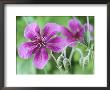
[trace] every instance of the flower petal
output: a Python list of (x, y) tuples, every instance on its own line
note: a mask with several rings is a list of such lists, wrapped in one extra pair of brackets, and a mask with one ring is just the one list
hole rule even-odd
[(46, 48), (42, 48), (37, 52), (36, 52), (33, 63), (34, 64), (36, 68), (41, 69), (43, 69), (47, 63), (49, 58), (48, 54), (46, 50)]
[[(89, 24), (89, 31), (92, 32), (93, 32), (93, 25)], [(85, 23), (84, 26), (84, 31), (87, 31), (87, 23)]]
[(22, 44), (21, 44), (18, 49), (18, 55), (22, 58), (27, 59), (32, 56), (33, 53), (36, 47), (35, 44), (34, 46), (32, 42), (27, 42)]
[(71, 47), (76, 46), (77, 40), (74, 38), (66, 38), (66, 39), (69, 44), (70, 45), (67, 45)]
[(82, 26), (79, 20), (75, 18), (71, 19), (69, 22), (69, 26), (74, 34), (77, 32), (80, 32), (80, 30), (82, 27)]
[(46, 47), (47, 45), (47, 49), (48, 48), (55, 52), (61, 52), (68, 44), (69, 46), (69, 42), (65, 41), (67, 40), (60, 37), (56, 37), (51, 39), (50, 39), (47, 44)]
[(65, 36), (69, 38), (72, 38), (73, 36), (72, 32), (70, 31), (69, 30), (69, 29), (63, 26), (61, 28), (61, 33)]
[(47, 23), (45, 27), (44, 26), (43, 37), (47, 38), (45, 39), (47, 40), (51, 38), (53, 36), (58, 32), (60, 32), (60, 25), (59, 25), (55, 23)]
[(38, 25), (35, 23), (30, 23), (32, 24), (28, 24), (25, 29), (24, 33), (24, 37), (28, 39), (34, 40), (37, 36), (38, 39), (40, 34), (40, 29)]

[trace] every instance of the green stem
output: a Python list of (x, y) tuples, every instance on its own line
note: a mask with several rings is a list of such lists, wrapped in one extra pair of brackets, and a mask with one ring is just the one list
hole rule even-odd
[(91, 53), (91, 49), (88, 48), (88, 53), (83, 59), (82, 66), (84, 71), (85, 67), (85, 64), (88, 64), (89, 62), (89, 58)]
[(89, 42), (87, 43), (89, 43), (88, 46), (89, 48), (90, 41), (90, 37), (89, 28), (90, 30), (89, 25), (89, 17), (87, 15), (87, 28), (88, 36), (87, 37)]
[(76, 48), (74, 49), (80, 53), (80, 58), (79, 62), (81, 65), (81, 63), (83, 59), (83, 55), (82, 51), (78, 48)]
[(52, 53), (51, 56), (54, 60), (57, 64), (57, 61), (55, 57), (54, 57)]
[(90, 49), (88, 48), (89, 49), (88, 52), (87, 56), (86, 57), (88, 58), (88, 62), (89, 64), (89, 59), (91, 51), (91, 47)]
[(53, 58), (57, 65), (57, 67), (59, 70), (60, 72), (61, 70), (61, 66), (58, 65), (60, 64), (58, 64), (56, 59), (52, 53), (51, 51), (51, 54), (50, 54), (52, 58)]
[(89, 17), (87, 15), (87, 30), (89, 30)]
[(73, 47), (69, 57), (70, 65), (71, 68), (71, 60), (74, 52), (74, 48)]
[(64, 50), (64, 56), (66, 59), (66, 47)]
[(24, 15), (23, 18), (26, 24), (28, 24), (28, 21)]

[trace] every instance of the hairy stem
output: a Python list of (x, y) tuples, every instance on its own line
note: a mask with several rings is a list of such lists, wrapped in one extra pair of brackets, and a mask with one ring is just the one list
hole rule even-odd
[(69, 57), (69, 60), (71, 60), (73, 55), (74, 49), (73, 47)]
[(57, 61), (57, 60), (52, 53), (51, 51), (51, 54), (50, 54), (52, 58), (53, 58), (57, 65), (57, 67), (59, 70), (60, 72), (61, 70), (61, 65), (60, 67)]
[(64, 58), (66, 58), (66, 47), (64, 50)]
[(82, 51), (78, 48), (76, 48), (74, 49), (80, 53), (80, 58), (79, 62), (81, 65), (81, 63), (83, 59), (83, 55)]
[(89, 17), (87, 15), (87, 30), (89, 30)]
[(23, 18), (26, 24), (28, 24), (28, 21), (26, 17), (24, 15)]
[(74, 52), (74, 48), (72, 48), (72, 50), (69, 57), (70, 62), (69, 60), (70, 64), (70, 68), (71, 66), (71, 60)]

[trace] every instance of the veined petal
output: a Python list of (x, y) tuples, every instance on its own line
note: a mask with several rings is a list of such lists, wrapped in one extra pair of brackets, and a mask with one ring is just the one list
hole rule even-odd
[(51, 39), (50, 39), (47, 44), (46, 47), (50, 49), (55, 52), (61, 52), (68, 44), (69, 46), (69, 42), (65, 41), (67, 40), (60, 37), (56, 37)]
[(71, 31), (69, 31), (69, 29), (63, 26), (61, 26), (61, 33), (65, 36), (69, 38), (72, 38), (73, 36), (73, 35)]
[(36, 68), (41, 69), (43, 69), (47, 63), (49, 58), (48, 54), (46, 50), (46, 48), (42, 48), (37, 52), (36, 52), (33, 63), (34, 64)]
[(36, 47), (35, 44), (34, 46), (32, 42), (27, 42), (22, 44), (21, 44), (18, 49), (18, 55), (22, 58), (27, 59), (32, 56), (33, 53)]
[(76, 45), (77, 41), (75, 38), (66, 38), (66, 39), (69, 44), (68, 46), (72, 47)]
[(49, 39), (56, 34), (58, 31), (59, 33), (61, 28), (59, 27), (61, 26), (55, 23), (47, 23), (45, 27), (44, 26), (43, 37), (45, 37), (47, 41)]
[(54, 38), (51, 38), (50, 41), (49, 39), (47, 43), (55, 43), (62, 42), (63, 38), (62, 38), (58, 36)]
[(80, 30), (82, 27), (82, 26), (79, 20), (75, 18), (71, 19), (69, 22), (69, 26), (74, 34), (77, 32), (80, 32)]
[(28, 24), (25, 29), (24, 33), (24, 37), (28, 39), (34, 40), (35, 38), (39, 38), (40, 36), (39, 37), (40, 33), (40, 29), (39, 26), (35, 23), (30, 23), (32, 24)]

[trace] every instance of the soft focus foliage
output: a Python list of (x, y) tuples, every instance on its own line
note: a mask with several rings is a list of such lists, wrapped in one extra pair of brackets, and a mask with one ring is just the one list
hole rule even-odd
[[(40, 70), (34, 67), (33, 62), (32, 64), (33, 60), (34, 56), (33, 56), (29, 59), (24, 60), (18, 56), (18, 52), (17, 50), (19, 46), (22, 42), (26, 42), (27, 41), (24, 37), (24, 30), (27, 24), (27, 23), (36, 22), (41, 28), (42, 29), (43, 29), (45, 24), (49, 22), (56, 23), (60, 25), (62, 25), (66, 27), (68, 27), (68, 21), (74, 17), (70, 16), (31, 16), (27, 17), (17, 16), (16, 19), (16, 36), (17, 34), (16, 42), (17, 40), (16, 49), (16, 73), (19, 74), (93, 74), (94, 72), (94, 39), (92, 39), (92, 41), (88, 43), (87, 44), (88, 40), (88, 37), (86, 40), (86, 36), (88, 36), (89, 32), (85, 33), (85, 37), (84, 38), (86, 42), (84, 42), (85, 44), (78, 43), (75, 47), (76, 49), (77, 47), (80, 51), (76, 50), (74, 52), (72, 56), (71, 64), (71, 68), (68, 64), (70, 63), (68, 62), (66, 62), (68, 66), (62, 68), (65, 68), (61, 71), (60, 72), (56, 66), (56, 64), (53, 59), (53, 58), (50, 57), (48, 64), (46, 65), (44, 69)], [(88, 53), (87, 47), (92, 47), (93, 45), (93, 51), (90, 52), (89, 58), (89, 62), (86, 66), (86, 67), (83, 68), (79, 63), (81, 55), (80, 52), (81, 51), (84, 56), (86, 56)], [(76, 16), (76, 18), (80, 20), (82, 24), (83, 24), (87, 23), (86, 16)], [(89, 16), (89, 23), (94, 26), (94, 16)], [(68, 59), (71, 52), (72, 48), (70, 47), (69, 46), (66, 50), (67, 57)], [(53, 53), (53, 54), (57, 59), (61, 53)], [(91, 32), (91, 38), (94, 38), (94, 32)], [(62, 63), (64, 62), (59, 62)], [(66, 70), (67, 69), (69, 70)]]

